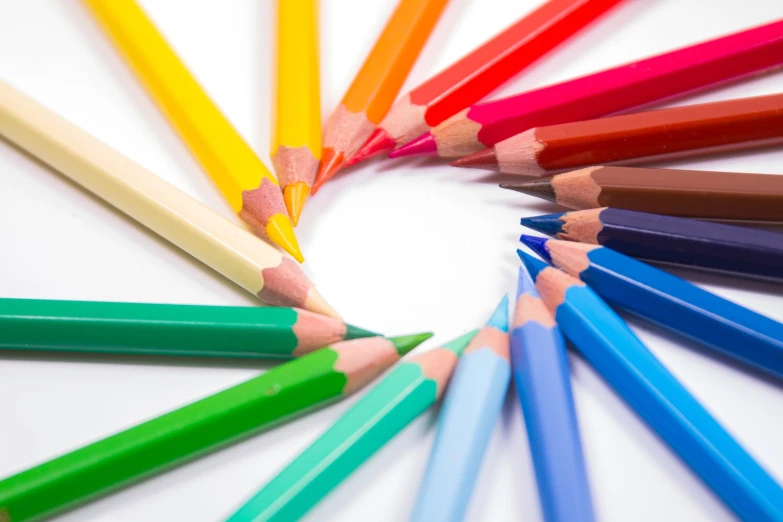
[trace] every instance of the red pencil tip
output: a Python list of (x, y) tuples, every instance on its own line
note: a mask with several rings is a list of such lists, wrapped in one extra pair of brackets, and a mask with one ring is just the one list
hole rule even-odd
[(377, 128), (355, 155), (345, 162), (345, 167), (350, 166), (365, 160), (382, 152), (392, 149), (396, 146), (396, 142), (382, 128)]
[(316, 193), (324, 183), (331, 179), (342, 167), (344, 164), (344, 157), (342, 152), (335, 152), (333, 148), (328, 147), (323, 149), (319, 169), (312, 190), (312, 194)]
[(418, 138), (392, 151), (388, 155), (389, 158), (394, 158), (424, 154), (432, 154), (438, 152), (437, 145), (434, 137), (431, 133), (426, 133)]
[(499, 170), (499, 164), (498, 164), (494, 148), (488, 148), (483, 150), (462, 158), (458, 159), (449, 164), (452, 166), (464, 168), (476, 168), (492, 170)]

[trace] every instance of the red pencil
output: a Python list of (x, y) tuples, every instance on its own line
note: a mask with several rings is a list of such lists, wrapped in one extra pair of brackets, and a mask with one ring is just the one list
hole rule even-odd
[(518, 73), (575, 34), (622, 0), (550, 0), (450, 66), (411, 91), (394, 104), (379, 126), (359, 151), (345, 165), (351, 165), (414, 139), (451, 116), (481, 99)]
[(596, 165), (617, 164), (632, 164), (672, 158), (745, 149), (761, 146), (783, 144), (783, 93), (756, 97), (670, 108), (531, 129), (501, 142), (492, 147), (452, 162), (454, 166), (498, 170), (504, 173), (531, 176), (542, 176), (556, 171)]
[(601, 117), (709, 88), (783, 65), (783, 19), (775, 22), (561, 83), (509, 97), (475, 105), (443, 122), (427, 134), (390, 153), (390, 158), (425, 153), (435, 153), (443, 157), (457, 157), (471, 154), (531, 128)]

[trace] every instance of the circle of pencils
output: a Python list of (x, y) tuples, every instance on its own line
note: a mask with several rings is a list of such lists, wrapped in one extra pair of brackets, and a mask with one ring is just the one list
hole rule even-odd
[(257, 377), (180, 408), (0, 481), (0, 506), (4, 507), (12, 520), (25, 520), (51, 516), (63, 510), (88, 501), (99, 495), (157, 474), (198, 456), (288, 420), (304, 412), (342, 398), (363, 386), (432, 334), (418, 334), (388, 339), (377, 337), (342, 342), (281, 365)]
[(556, 175), (548, 179), (532, 181), (520, 184), (505, 184), (500, 187), (549, 200), (568, 208), (580, 210), (607, 207), (676, 216), (720, 220), (739, 220), (783, 222), (783, 176), (775, 175), (609, 166), (596, 166)]
[(443, 122), (427, 133), (390, 153), (389, 157), (400, 157), (417, 154), (436, 154), (442, 157), (459, 157), (475, 153), (531, 128), (596, 118), (718, 86), (728, 81), (775, 68), (783, 64), (783, 19), (772, 23), (560, 83), (508, 97), (477, 104)]
[(46, 351), (136, 355), (287, 359), (300, 356), (337, 342), (379, 335), (347, 324), (338, 319), (295, 308), (214, 306), (22, 299), (0, 299), (0, 349), (18, 351)]
[(694, 268), (702, 270), (711, 270), (750, 277), (783, 281), (783, 235), (779, 233), (689, 219), (608, 208), (603, 208), (524, 218), (520, 222), (529, 228), (559, 238), (583, 243), (603, 245), (635, 258)]

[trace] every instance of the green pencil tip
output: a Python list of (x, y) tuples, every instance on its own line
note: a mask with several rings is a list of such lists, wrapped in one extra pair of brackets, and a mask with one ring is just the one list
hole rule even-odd
[(381, 334), (367, 330), (348, 324), (346, 324), (346, 333), (343, 340), (351, 340), (355, 339), (380, 336)]
[(388, 340), (392, 342), (401, 357), (406, 354), (428, 339), (432, 337), (434, 333), (428, 332), (388, 338)]
[(477, 335), (480, 330), (479, 329), (475, 329), (454, 339), (440, 346), (443, 348), (449, 350), (453, 352), (459, 357), (473, 338)]

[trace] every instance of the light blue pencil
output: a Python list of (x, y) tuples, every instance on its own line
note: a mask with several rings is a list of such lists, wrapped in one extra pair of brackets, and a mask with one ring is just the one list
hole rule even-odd
[(513, 373), (524, 417), (536, 473), (539, 495), (545, 520), (549, 522), (592, 522), (594, 518), (591, 498), (571, 387), (569, 365), (564, 341), (557, 324), (541, 299), (525, 269), (521, 267), (519, 273), (517, 299), (510, 341), (510, 349)]
[(464, 518), (488, 442), (504, 401), (510, 379), (510, 369), (508, 357), (508, 297), (504, 296), (491, 318), (466, 349), (453, 375), (446, 394), (438, 425), (436, 437), (411, 520), (415, 522), (458, 522)]
[(566, 335), (589, 362), (617, 392), (680, 457), (742, 520), (757, 522), (783, 522), (783, 489), (673, 376), (633, 333), (621, 318), (583, 282), (518, 250), (542, 297)]

